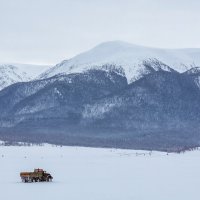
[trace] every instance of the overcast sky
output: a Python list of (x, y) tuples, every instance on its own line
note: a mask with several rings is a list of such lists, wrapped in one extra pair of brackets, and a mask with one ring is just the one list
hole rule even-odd
[(136, 44), (156, 47), (169, 48), (200, 47), (200, 0), (0, 0), (0, 62), (18, 62), (38, 64), (55, 64), (64, 59), (69, 58), (102, 42), (113, 40), (121, 40)]

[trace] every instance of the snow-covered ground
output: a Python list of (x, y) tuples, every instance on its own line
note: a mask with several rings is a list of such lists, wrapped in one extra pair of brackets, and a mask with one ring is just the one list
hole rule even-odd
[[(54, 200), (200, 200), (200, 151), (187, 152), (183, 154), (169, 154), (161, 152), (150, 152), (127, 150), (105, 149), (101, 149), (77, 147), (55, 147), (48, 145), (43, 146), (21, 147), (0, 146), (0, 199), (5, 200), (43, 199)], [(22, 183), (19, 176), (20, 171), (30, 171), (36, 168), (43, 168), (52, 174), (54, 178), (53, 183)]]

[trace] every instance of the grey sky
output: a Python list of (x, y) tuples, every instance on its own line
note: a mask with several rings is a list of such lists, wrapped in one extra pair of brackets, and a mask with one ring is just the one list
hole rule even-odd
[(149, 46), (168, 48), (200, 47), (200, 0), (0, 0), (0, 62), (17, 62), (41, 64), (55, 64), (65, 59), (69, 58), (102, 42), (110, 40), (122, 40), (137, 44)]

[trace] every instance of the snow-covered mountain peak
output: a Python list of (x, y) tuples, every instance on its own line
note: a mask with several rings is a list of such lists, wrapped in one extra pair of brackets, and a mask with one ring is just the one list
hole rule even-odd
[(16, 66), (4, 64), (5, 65), (0, 65), (0, 90), (12, 84), (19, 82), (29, 81), (30, 79), (30, 77), (24, 72), (18, 69)]
[(155, 68), (156, 59), (157, 61), (156, 67), (158, 63), (162, 63), (162, 69), (169, 71), (168, 65), (172, 68), (177, 71), (182, 72), (186, 71), (188, 65), (190, 68), (192, 64), (200, 65), (200, 49), (165, 49), (146, 47), (132, 44), (120, 41), (110, 41), (98, 45), (90, 50), (80, 54), (68, 60), (64, 60), (64, 61), (58, 64), (41, 75), (40, 78), (45, 78), (53, 76), (60, 73), (67, 73), (65, 74), (73, 73), (82, 72), (89, 69), (107, 64), (123, 67), (124, 71), (129, 82), (136, 80), (144, 74), (148, 73), (148, 69), (144, 65), (144, 61), (153, 62), (155, 69), (153, 70), (159, 70)]
[(0, 68), (1, 72), (6, 72), (11, 71), (9, 72), (16, 70), (17, 70), (19, 69), (15, 66), (8, 64), (2, 64), (1, 66), (0, 64)]
[(143, 48), (143, 46), (141, 46), (137, 45), (122, 41), (116, 40), (117, 41), (112, 41), (104, 42), (96, 46), (89, 51), (99, 51), (100, 53), (104, 53), (109, 52), (110, 54), (113, 50), (114, 52), (112, 53), (116, 53), (116, 51), (121, 52), (119, 51), (123, 52), (129, 50), (133, 50), (139, 48)]

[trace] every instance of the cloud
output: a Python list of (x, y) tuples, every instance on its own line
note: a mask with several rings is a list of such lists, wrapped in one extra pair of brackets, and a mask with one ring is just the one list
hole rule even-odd
[(200, 47), (199, 34), (200, 36), (200, 29), (199, 25), (200, 17), (199, 11), (200, 5), (199, 1), (175, 0), (156, 0), (152, 1), (146, 0), (74, 0), (0, 0), (1, 5), (0, 18), (0, 62), (17, 62), (40, 63), (54, 64), (88, 49), (103, 41), (112, 40), (124, 40), (133, 43), (150, 46), (171, 48), (192, 47)]

